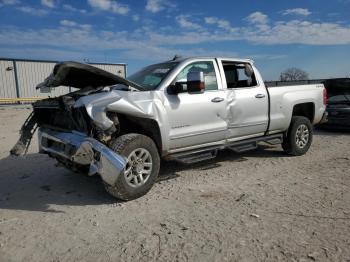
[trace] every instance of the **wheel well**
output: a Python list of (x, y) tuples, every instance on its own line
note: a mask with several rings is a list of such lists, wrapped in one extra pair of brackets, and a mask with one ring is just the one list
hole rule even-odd
[(293, 110), (292, 116), (303, 116), (309, 119), (311, 123), (312, 123), (314, 119), (315, 107), (313, 103), (311, 102), (307, 103), (305, 103), (294, 105)]
[(117, 114), (118, 116), (120, 127), (120, 135), (130, 133), (136, 133), (145, 135), (151, 138), (155, 143), (158, 149), (159, 153), (162, 151), (162, 145), (160, 129), (158, 124), (156, 120), (138, 117), (130, 116), (122, 114)]

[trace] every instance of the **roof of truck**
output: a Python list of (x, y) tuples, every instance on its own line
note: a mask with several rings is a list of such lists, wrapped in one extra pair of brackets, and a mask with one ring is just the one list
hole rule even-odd
[(200, 56), (186, 57), (176, 56), (171, 60), (169, 60), (169, 62), (173, 61), (176, 62), (182, 62), (187, 60), (204, 59), (213, 59), (230, 60), (230, 61), (233, 60), (238, 62), (247, 63), (253, 63), (255, 62), (251, 59), (245, 59), (229, 57), (223, 57), (205, 56)]

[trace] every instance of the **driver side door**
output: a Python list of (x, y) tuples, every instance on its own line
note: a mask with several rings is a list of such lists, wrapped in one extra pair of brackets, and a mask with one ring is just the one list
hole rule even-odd
[(227, 124), (225, 120), (226, 109), (225, 92), (222, 88), (218, 67), (215, 60), (208, 59), (199, 61), (192, 62), (185, 64), (176, 77), (174, 82), (186, 82), (188, 73), (196, 71), (201, 71), (204, 75), (205, 91), (202, 93), (188, 93), (184, 85), (184, 92), (176, 94), (170, 94), (166, 91), (166, 98), (165, 107), (168, 116), (170, 129), (169, 137), (170, 139), (170, 150), (175, 151), (179, 151), (186, 148), (188, 149), (224, 143), (227, 130)]

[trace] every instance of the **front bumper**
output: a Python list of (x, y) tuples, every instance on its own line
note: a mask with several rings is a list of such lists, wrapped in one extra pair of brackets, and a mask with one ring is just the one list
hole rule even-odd
[(89, 175), (99, 174), (106, 183), (114, 186), (120, 174), (122, 174), (127, 162), (125, 158), (117, 154), (106, 146), (98, 141), (81, 133), (73, 131), (71, 132), (60, 132), (45, 128), (40, 128), (38, 132), (39, 140), (39, 149), (41, 153), (47, 153), (54, 157), (62, 157), (69, 161), (81, 165), (89, 166)]

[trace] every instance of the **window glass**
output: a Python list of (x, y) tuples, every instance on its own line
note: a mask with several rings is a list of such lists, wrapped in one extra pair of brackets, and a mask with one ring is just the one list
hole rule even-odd
[(227, 84), (227, 88), (235, 88), (252, 87), (257, 85), (256, 79), (254, 73), (254, 71), (251, 75), (252, 70), (251, 66), (247, 64), (241, 63), (232, 63), (226, 62), (228, 63), (223, 63), (223, 66), (226, 80)]
[(171, 71), (178, 63), (174, 62), (170, 62), (168, 63), (163, 63), (159, 64), (151, 65), (143, 69), (128, 77), (127, 79), (136, 83), (140, 85), (146, 89), (147, 90), (153, 90), (157, 88), (162, 81)]
[[(195, 62), (188, 65), (178, 74), (176, 78), (176, 82), (186, 82), (187, 80), (187, 74), (190, 72), (198, 72), (202, 71), (204, 75), (205, 89), (206, 90), (217, 90), (218, 88), (217, 80), (213, 62), (209, 61), (205, 61), (201, 62)], [(186, 85), (184, 84), (183, 86), (185, 91), (187, 89)]]

